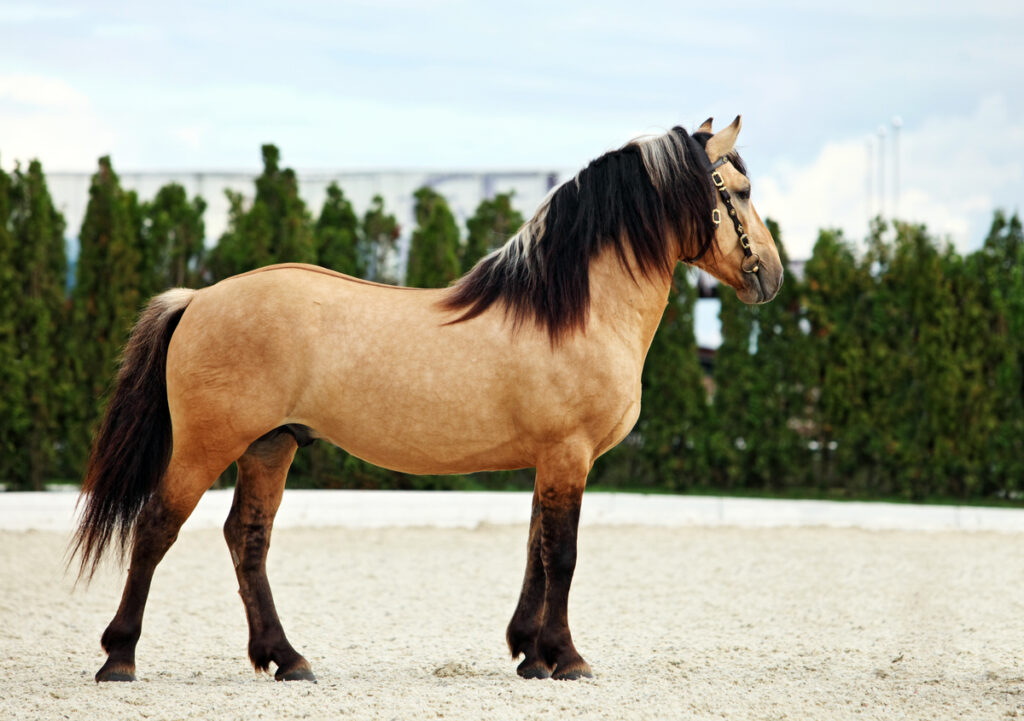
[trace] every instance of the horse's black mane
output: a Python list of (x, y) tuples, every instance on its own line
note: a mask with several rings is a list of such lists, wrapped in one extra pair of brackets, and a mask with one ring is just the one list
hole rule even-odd
[(449, 309), (464, 311), (456, 322), (473, 318), (500, 301), (516, 327), (532, 318), (546, 328), (553, 342), (585, 324), (590, 302), (589, 269), (591, 261), (610, 246), (622, 264), (627, 266), (629, 249), (643, 277), (656, 272), (671, 274), (676, 260), (665, 245), (675, 236), (683, 245), (684, 260), (697, 260), (714, 247), (715, 228), (710, 215), (717, 202), (704, 147), (709, 133), (689, 134), (680, 126), (661, 137), (634, 141), (591, 162), (575, 178), (554, 189), (531, 220), (501, 248), (484, 258), (453, 287), (443, 304)]

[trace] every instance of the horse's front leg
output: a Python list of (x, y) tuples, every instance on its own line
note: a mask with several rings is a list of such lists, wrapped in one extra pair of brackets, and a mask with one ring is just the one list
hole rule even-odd
[(576, 563), (578, 526), (582, 497), (590, 465), (589, 459), (585, 462), (571, 462), (563, 452), (554, 463), (538, 465), (536, 491), (540, 506), (540, 553), (546, 580), (543, 613), (536, 646), (542, 661), (553, 670), (552, 678), (563, 680), (572, 680), (593, 675), (589, 665), (580, 655), (573, 644), (568, 623), (568, 596)]
[(249, 627), (249, 656), (258, 671), (267, 671), (271, 662), (276, 663), (276, 680), (316, 680), (309, 664), (289, 643), (277, 614), (266, 570), (266, 561), (273, 521), (282, 499), (287, 473), (297, 447), (296, 441), (290, 434), (275, 431), (252, 444), (238, 462), (239, 473), (231, 511), (224, 527), (224, 533), (234, 564)]
[(524, 659), (518, 667), (517, 673), (524, 678), (548, 678), (551, 674), (551, 667), (541, 659), (537, 646), (537, 639), (540, 631), (543, 615), (546, 583), (541, 551), (541, 507), (538, 493), (535, 488), (533, 500), (527, 551), (527, 562), (521, 594), (515, 611), (507, 630), (507, 640), (513, 659), (523, 655)]

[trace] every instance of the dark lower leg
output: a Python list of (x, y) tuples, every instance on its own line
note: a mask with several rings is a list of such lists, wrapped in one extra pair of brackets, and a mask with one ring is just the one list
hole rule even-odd
[(507, 641), (514, 659), (524, 654), (524, 659), (517, 669), (518, 674), (526, 678), (548, 678), (552, 670), (541, 658), (537, 648), (537, 637), (540, 631), (544, 605), (545, 577), (541, 553), (541, 508), (536, 490), (534, 495), (528, 543), (527, 562), (523, 585), (516, 609), (507, 630)]
[(274, 517), (281, 501), (288, 469), (296, 449), (295, 441), (290, 435), (280, 434), (255, 442), (239, 461), (239, 476), (231, 512), (223, 530), (230, 550), (249, 627), (249, 657), (258, 671), (267, 671), (272, 661), (278, 667), (275, 676), (278, 680), (316, 680), (308, 663), (289, 643), (277, 614), (266, 570), (266, 561)]
[(537, 643), (539, 653), (543, 661), (554, 669), (553, 679), (574, 679), (593, 676), (591, 670), (574, 646), (568, 624), (568, 597), (576, 562), (578, 526), (582, 488), (577, 490), (553, 489), (541, 493), (541, 554), (547, 581), (543, 617)]
[(109, 658), (95, 676), (96, 681), (130, 681), (135, 679), (135, 649), (141, 633), (143, 614), (155, 568), (175, 540), (181, 525), (188, 515), (175, 514), (168, 510), (159, 496), (154, 496), (147, 504), (139, 516), (134, 536), (129, 572), (121, 602), (115, 616), (102, 635), (101, 643)]

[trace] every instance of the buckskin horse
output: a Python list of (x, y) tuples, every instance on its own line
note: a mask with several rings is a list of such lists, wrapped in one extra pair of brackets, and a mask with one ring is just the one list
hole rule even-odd
[(273, 522), (297, 446), (320, 438), (374, 464), (410, 474), (439, 474), (533, 467), (536, 471), (524, 583), (506, 637), (520, 677), (574, 679), (593, 675), (569, 635), (567, 603), (577, 555), (577, 531), (582, 496), (593, 462), (627, 435), (640, 414), (642, 364), (667, 302), (674, 266), (680, 261), (703, 268), (749, 303), (768, 302), (780, 288), (783, 272), (774, 241), (750, 202), (750, 183), (735, 147), (740, 117), (714, 135), (709, 118), (692, 136), (679, 126), (662, 135), (640, 138), (602, 156), (551, 192), (517, 234), (449, 288), (416, 290), (380, 285), (310, 265), (285, 264), (259, 268), (200, 290), (174, 289), (153, 297), (131, 333), (107, 409), (95, 439), (83, 484), (79, 524), (71, 548), (89, 579), (111, 545), (131, 557), (121, 604), (101, 638), (108, 658), (96, 675), (96, 681), (134, 681), (136, 647), (153, 572), (202, 495), (232, 462), (238, 461), (237, 486), (224, 530), (249, 625), (249, 656), (256, 670), (267, 671), (274, 662), (277, 680), (316, 680), (308, 661), (288, 642), (274, 605), (265, 565)]

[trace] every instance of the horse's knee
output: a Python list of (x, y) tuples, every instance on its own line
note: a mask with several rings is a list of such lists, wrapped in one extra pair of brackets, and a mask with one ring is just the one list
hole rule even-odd
[(223, 534), (228, 547), (233, 551), (240, 549), (242, 538), (242, 525), (234, 506), (226, 519), (223, 528)]

